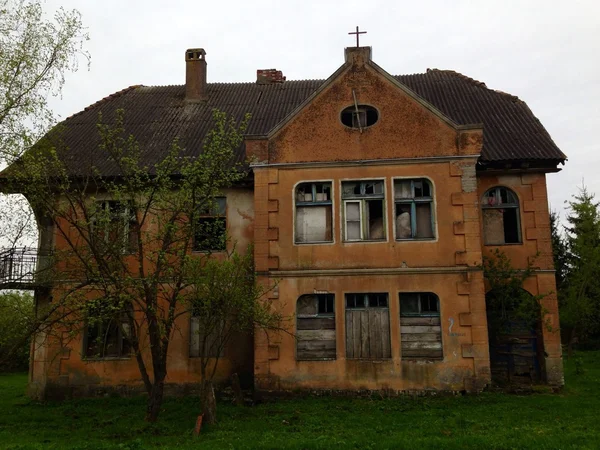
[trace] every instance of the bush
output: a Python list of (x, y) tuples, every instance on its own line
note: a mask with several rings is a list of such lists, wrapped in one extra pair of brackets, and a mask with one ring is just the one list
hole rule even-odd
[(34, 314), (34, 303), (32, 295), (28, 293), (9, 292), (0, 294), (0, 372), (17, 371), (28, 370), (30, 347), (30, 339), (26, 340), (15, 349), (13, 348), (22, 341), (24, 335), (30, 324)]

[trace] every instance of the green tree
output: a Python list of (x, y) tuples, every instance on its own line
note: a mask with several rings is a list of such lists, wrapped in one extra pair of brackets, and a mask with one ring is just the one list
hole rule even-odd
[(511, 260), (506, 254), (496, 248), (490, 255), (484, 255), (482, 268), (484, 272), (484, 277), (490, 289), (486, 297), (487, 309), (494, 312), (488, 325), (493, 330), (501, 332), (506, 329), (510, 328), (512, 322), (516, 320), (525, 323), (531, 327), (535, 327), (543, 319), (545, 312), (539, 303), (546, 295), (532, 295), (523, 289), (523, 283), (535, 273), (535, 268), (532, 262), (528, 261), (526, 268), (520, 269), (513, 267)]
[[(47, 101), (52, 97), (61, 95), (66, 73), (77, 71), (81, 58), (89, 64), (89, 55), (84, 47), (88, 37), (79, 12), (75, 10), (69, 11), (59, 8), (51, 18), (44, 13), (42, 0), (0, 0), (0, 169), (17, 158), (46, 132), (57, 121)], [(0, 246), (13, 248), (34, 243), (37, 235), (37, 227), (31, 210), (22, 196), (1, 194), (0, 199)]]
[(201, 402), (204, 419), (207, 423), (215, 423), (216, 415), (212, 381), (216, 373), (219, 359), (224, 350), (234, 337), (242, 333), (249, 335), (256, 329), (279, 329), (283, 319), (280, 313), (274, 310), (269, 300), (263, 298), (265, 290), (256, 283), (252, 251), (241, 255), (234, 251), (226, 259), (192, 260), (190, 266), (190, 275), (191, 289), (188, 297), (193, 317), (197, 327), (196, 333), (201, 351), (199, 352), (202, 379), (201, 394)]
[(0, 371), (27, 370), (29, 362), (30, 350), (30, 339), (23, 339), (23, 330), (27, 330), (34, 319), (34, 304), (32, 296), (28, 293), (8, 292), (0, 294)]
[(561, 323), (570, 330), (568, 353), (572, 354), (573, 346), (578, 340), (588, 338), (600, 331), (600, 219), (599, 204), (594, 199), (594, 195), (589, 193), (584, 184), (569, 203), (569, 212), (566, 229), (567, 235), (569, 275), (561, 312)]
[[(191, 314), (192, 308), (209, 311), (212, 317), (222, 317), (222, 326), (238, 325), (248, 327), (250, 322), (269, 325), (268, 310), (259, 308), (260, 290), (254, 286), (248, 266), (234, 253), (222, 263), (212, 262), (210, 249), (223, 248), (226, 238), (216, 222), (207, 227), (201, 212), (214, 209), (221, 191), (242, 180), (247, 174), (235, 160), (235, 150), (240, 146), (248, 117), (239, 124), (216, 110), (213, 117), (214, 125), (197, 157), (183, 156), (176, 140), (161, 160), (149, 167), (141, 162), (142, 149), (134, 137), (127, 134), (123, 127), (123, 111), (117, 111), (115, 122), (110, 125), (99, 122), (101, 142), (97, 151), (98, 160), (111, 160), (118, 168), (120, 177), (106, 178), (94, 167), (74, 177), (67, 164), (69, 151), (53, 145), (61, 129), (55, 130), (7, 170), (14, 192), (23, 192), (38, 217), (52, 223), (58, 244), (45, 276), (53, 286), (51, 307), (45, 309), (46, 320), (39, 326), (45, 334), (54, 333), (57, 339), (65, 339), (65, 330), (70, 330), (70, 336), (81, 335), (83, 324), (117, 326), (130, 345), (148, 395), (146, 420), (157, 421), (162, 403), (170, 342), (180, 317)], [(200, 233), (202, 243), (211, 242), (202, 252), (190, 252)], [(213, 379), (208, 366), (204, 365), (205, 382)], [(97, 351), (102, 352), (106, 344), (98, 341)], [(226, 331), (220, 344), (226, 343), (229, 335)], [(222, 305), (212, 302), (211, 298), (220, 299)]]
[(41, 0), (0, 0), (0, 164), (12, 161), (44, 134), (55, 121), (54, 115), (48, 105), (49, 96), (59, 96), (65, 81), (65, 73), (77, 70), (80, 56), (89, 61), (89, 55), (84, 49), (84, 44), (88, 39), (78, 10), (66, 11), (60, 7), (51, 20), (44, 15)]

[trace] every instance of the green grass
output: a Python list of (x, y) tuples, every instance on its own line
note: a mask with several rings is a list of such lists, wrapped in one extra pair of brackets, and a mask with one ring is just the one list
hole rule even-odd
[(198, 410), (196, 398), (166, 400), (159, 424), (151, 425), (143, 422), (145, 398), (100, 398), (41, 404), (25, 398), (26, 375), (0, 375), (0, 448), (19, 449), (61, 449), (230, 448), (316, 449), (343, 448), (470, 448), (485, 449), (530, 448), (541, 449), (600, 448), (600, 352), (580, 352), (584, 374), (576, 374), (575, 360), (566, 361), (566, 387), (561, 394), (540, 393), (522, 396), (490, 393), (475, 396), (375, 399), (328, 398), (307, 398), (266, 403), (253, 407), (237, 407), (226, 404), (218, 404), (218, 425), (203, 428), (200, 438), (191, 436)]

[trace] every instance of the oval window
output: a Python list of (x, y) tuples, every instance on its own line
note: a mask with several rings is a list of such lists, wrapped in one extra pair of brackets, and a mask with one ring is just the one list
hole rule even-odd
[(374, 125), (378, 121), (379, 115), (377, 109), (371, 106), (365, 105), (359, 105), (357, 106), (353, 105), (344, 109), (341, 113), (341, 121), (345, 126), (356, 129), (360, 129)]

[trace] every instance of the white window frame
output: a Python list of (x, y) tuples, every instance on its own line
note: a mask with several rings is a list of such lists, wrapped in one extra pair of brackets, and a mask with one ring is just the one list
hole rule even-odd
[[(335, 244), (336, 227), (335, 218), (336, 205), (335, 196), (335, 181), (332, 179), (319, 179), (315, 180), (301, 180), (294, 184), (291, 194), (292, 195), (293, 215), (292, 220), (293, 242), (293, 246), (320, 245), (330, 245)], [(296, 229), (296, 216), (297, 212), (296, 208), (296, 190), (300, 184), (305, 184), (308, 183), (329, 183), (331, 187), (331, 231), (332, 237), (330, 241), (307, 242), (297, 242)]]
[[(388, 242), (389, 238), (388, 222), (387, 187), (386, 178), (382, 177), (376, 178), (371, 177), (367, 178), (349, 178), (340, 180), (340, 196), (342, 200), (343, 208), (341, 220), (342, 224), (342, 242), (349, 243), (371, 243), (375, 244), (379, 243)], [(382, 212), (382, 224), (385, 237), (382, 239), (366, 239), (364, 230), (365, 226), (363, 219), (364, 209), (365, 202), (371, 200), (381, 200), (383, 209)], [(381, 182), (383, 186), (381, 194), (384, 198), (379, 198), (374, 195), (373, 198), (365, 197), (348, 198), (346, 199), (343, 198), (343, 184), (353, 182), (357, 183), (374, 182)], [(361, 240), (352, 239), (352, 240), (347, 239), (346, 202), (360, 202)]]

